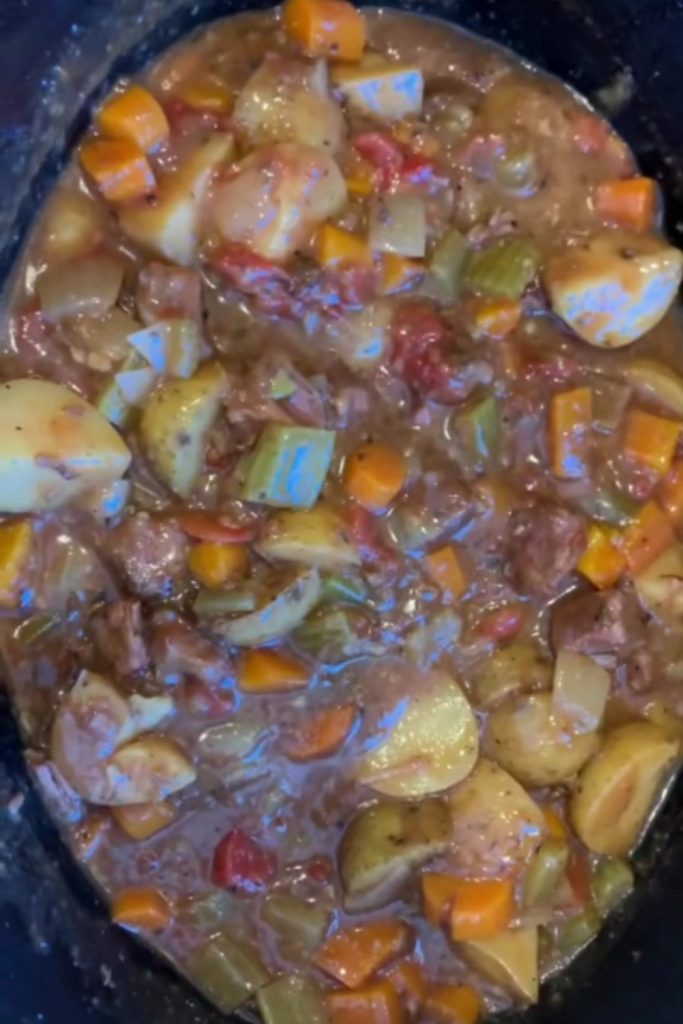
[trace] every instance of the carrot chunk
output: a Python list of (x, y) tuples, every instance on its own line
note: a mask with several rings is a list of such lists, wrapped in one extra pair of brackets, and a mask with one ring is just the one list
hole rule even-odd
[(460, 598), (466, 590), (468, 585), (467, 578), (454, 545), (447, 545), (427, 555), (425, 559), (428, 573), (437, 585), (441, 588), (443, 592), (454, 600)]
[(330, 224), (325, 224), (319, 229), (316, 240), (316, 250), (318, 262), (325, 268), (332, 268), (342, 264), (352, 264), (368, 266), (372, 264), (372, 252), (366, 240), (358, 235)]
[(363, 14), (346, 0), (286, 0), (283, 10), (283, 21), (285, 29), (292, 39), (299, 43), (308, 56), (334, 58), (347, 61), (358, 61), (362, 55), (366, 41), (366, 29)]
[(666, 474), (671, 466), (682, 424), (676, 421), (652, 414), (639, 409), (633, 409), (628, 413), (624, 443), (624, 449), (627, 455), (637, 462), (661, 475)]
[(388, 981), (381, 981), (374, 985), (354, 991), (338, 991), (330, 993), (326, 999), (330, 1017), (330, 1024), (405, 1024), (407, 1018), (400, 997)]
[(458, 891), (458, 879), (450, 874), (434, 872), (426, 872), (421, 877), (423, 908), (427, 920), (435, 926), (445, 924)]
[(422, 1007), (427, 994), (427, 983), (420, 965), (412, 961), (407, 960), (395, 967), (387, 976), (387, 980), (394, 988), (411, 1014), (415, 1015)]
[(156, 184), (153, 172), (142, 150), (134, 143), (124, 140), (97, 139), (85, 143), (80, 150), (79, 155), (82, 168), (93, 180), (105, 199), (113, 203), (125, 203), (140, 199), (153, 192)]
[(155, 803), (149, 803), (133, 805), (126, 805), (112, 808), (112, 815), (119, 826), (130, 838), (141, 841), (151, 837), (169, 824), (175, 817), (175, 811), (172, 805), (165, 801)]
[(304, 724), (300, 726), (297, 734), (287, 738), (283, 746), (285, 755), (293, 762), (305, 762), (326, 757), (336, 752), (346, 739), (352, 728), (356, 718), (356, 709), (352, 704), (339, 707), (323, 709), (312, 714)]
[(587, 470), (587, 461), (591, 440), (592, 412), (592, 392), (590, 388), (583, 387), (556, 394), (551, 398), (550, 413), (550, 447), (552, 471), (558, 477), (564, 479), (577, 479), (583, 477)]
[(434, 1020), (435, 1024), (476, 1024), (481, 1019), (484, 1009), (482, 997), (477, 990), (467, 985), (439, 985), (433, 987), (428, 993), (425, 1004), (425, 1008), (430, 1018)]
[(245, 692), (262, 693), (285, 692), (306, 687), (311, 679), (308, 667), (302, 662), (287, 655), (267, 649), (246, 650), (241, 661), (239, 676), (239, 685)]
[(161, 932), (170, 924), (172, 917), (171, 907), (168, 901), (161, 891), (152, 887), (133, 887), (120, 891), (115, 897), (112, 904), (112, 919), (117, 923), (132, 929), (151, 932)]
[(450, 914), (451, 934), (454, 941), (473, 941), (493, 938), (508, 927), (514, 913), (514, 888), (512, 879), (498, 879), (476, 880), (458, 879), (455, 898)]
[(368, 443), (357, 449), (347, 459), (344, 476), (344, 487), (348, 495), (367, 508), (376, 511), (383, 510), (397, 495), (404, 485), (407, 475), (407, 465), (403, 455), (390, 446), (379, 443)]
[(408, 927), (401, 921), (388, 919), (373, 922), (354, 928), (348, 928), (337, 932), (323, 945), (313, 959), (315, 965), (349, 988), (356, 989), (363, 985), (377, 971), (407, 950), (410, 934)]
[(248, 549), (244, 545), (229, 543), (202, 542), (193, 547), (188, 554), (188, 565), (195, 579), (203, 586), (210, 588), (219, 588), (230, 580), (244, 576), (249, 563)]
[(606, 220), (613, 222), (624, 228), (636, 231), (646, 231), (652, 227), (656, 211), (658, 192), (656, 183), (653, 179), (642, 177), (600, 183), (595, 192), (594, 202), (596, 211)]
[(518, 300), (501, 297), (478, 301), (474, 309), (474, 323), (477, 330), (493, 339), (502, 339), (516, 329), (520, 322), (522, 314), (522, 306)]
[(150, 151), (169, 137), (169, 125), (165, 112), (155, 97), (147, 90), (137, 85), (133, 85), (121, 93), (115, 95), (105, 103), (96, 116), (96, 122), (102, 134), (112, 139), (130, 142), (146, 153)]
[(593, 522), (589, 527), (586, 547), (577, 567), (579, 571), (597, 587), (603, 589), (613, 586), (621, 576), (626, 564), (626, 559), (624, 554), (614, 542), (615, 532)]

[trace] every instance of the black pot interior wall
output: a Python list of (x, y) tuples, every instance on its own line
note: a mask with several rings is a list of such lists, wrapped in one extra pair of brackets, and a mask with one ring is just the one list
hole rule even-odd
[[(7, 705), (0, 700), (0, 1017), (6, 1024), (87, 1024), (160, 1022), (167, 1024), (217, 1024), (224, 1020), (130, 937), (110, 927), (103, 906), (71, 861), (26, 777), (18, 736)], [(209, 0), (192, 4), (171, 0), (88, 0), (2, 0), (0, 20), (0, 282), (6, 279), (35, 213), (87, 120), (90, 106), (118, 75), (132, 72), (195, 25), (256, 3)], [(683, 2), (677, 0), (434, 0), (401, 5), (453, 20), (509, 46), (568, 81), (590, 97), (624, 71), (634, 79), (636, 93), (616, 122), (636, 151), (645, 171), (662, 181), (668, 200), (668, 228), (680, 244), (683, 239), (683, 134), (679, 53), (683, 30)], [(639, 861), (640, 886), (624, 915), (578, 963), (564, 980), (547, 988), (540, 1007), (523, 1016), (531, 1024), (620, 1024), (624, 1020), (680, 1024), (683, 1012), (683, 797), (679, 787)]]

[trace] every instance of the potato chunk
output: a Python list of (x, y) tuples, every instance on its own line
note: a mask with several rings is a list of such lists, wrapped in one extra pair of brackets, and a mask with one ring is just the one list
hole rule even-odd
[(572, 823), (583, 842), (594, 852), (617, 857), (625, 857), (637, 842), (661, 790), (679, 755), (679, 744), (662, 729), (648, 722), (636, 722), (619, 727), (608, 735), (601, 749), (581, 773), (570, 807)]
[(52, 509), (78, 498), (93, 487), (109, 484), (123, 476), (130, 462), (131, 454), (126, 444), (104, 417), (84, 400), (62, 385), (35, 379), (20, 379), (1, 384), (0, 419), (0, 512), (34, 512)]
[(458, 947), (467, 961), (488, 980), (505, 989), (513, 995), (529, 1003), (538, 1002), (539, 986), (538, 955), (538, 927), (526, 927), (507, 931), (491, 939), (463, 943)]
[(270, 518), (259, 545), (259, 552), (266, 558), (329, 569), (337, 569), (359, 565), (361, 558), (357, 548), (350, 540), (341, 519), (333, 508), (321, 503), (311, 509), (287, 510), (277, 513)]
[(339, 850), (339, 867), (346, 909), (352, 912), (377, 908), (390, 902), (413, 868), (446, 850), (450, 841), (450, 817), (447, 802), (432, 798), (413, 804), (382, 801), (365, 808), (351, 823), (346, 831)]
[(211, 224), (226, 240), (245, 244), (257, 254), (271, 260), (284, 260), (306, 241), (313, 229), (340, 211), (346, 201), (346, 186), (338, 166), (329, 154), (319, 148), (293, 143), (284, 143), (260, 149), (241, 162), (235, 176), (216, 187), (210, 213)]
[(683, 254), (660, 237), (632, 233), (620, 230), (598, 233), (580, 245), (569, 247), (549, 260), (544, 275), (544, 283), (549, 293), (553, 310), (584, 340), (597, 347), (614, 348), (629, 344), (643, 335), (660, 321), (675, 298), (683, 271)]
[(419, 115), (422, 108), (424, 84), (422, 72), (418, 67), (391, 62), (379, 54), (366, 54), (357, 64), (337, 65), (333, 70), (333, 82), (353, 110), (382, 121), (392, 121), (413, 115)]
[(683, 622), (683, 544), (675, 543), (664, 551), (651, 565), (637, 576), (634, 581), (637, 595), (642, 606), (654, 616), (667, 625), (680, 627)]

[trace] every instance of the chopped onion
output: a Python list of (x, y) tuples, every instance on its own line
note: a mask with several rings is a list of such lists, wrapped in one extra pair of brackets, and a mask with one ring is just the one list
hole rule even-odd
[(41, 274), (36, 281), (36, 289), (43, 314), (52, 320), (76, 316), (104, 317), (116, 303), (122, 286), (124, 271), (122, 263), (111, 256), (89, 258), (50, 268)]
[(141, 368), (121, 372), (115, 375), (115, 381), (127, 405), (141, 405), (152, 391), (158, 379), (157, 372), (152, 368)]
[(191, 319), (175, 317), (159, 321), (144, 329), (129, 335), (128, 341), (149, 363), (157, 373), (185, 379), (191, 377), (197, 368), (201, 353), (202, 341), (197, 324)]
[(332, 321), (327, 332), (327, 338), (330, 346), (348, 366), (355, 370), (372, 369), (382, 362), (388, 348), (393, 309), (387, 302), (374, 302), (362, 310)]
[(560, 649), (556, 660), (553, 683), (553, 707), (555, 711), (569, 718), (578, 732), (591, 732), (600, 727), (611, 685), (611, 675), (594, 660), (586, 655), (567, 649)]
[(370, 216), (369, 235), (370, 246), (374, 251), (391, 253), (408, 257), (421, 257), (425, 256), (427, 235), (426, 205), (423, 197), (412, 193), (400, 193), (379, 198), (373, 205)]

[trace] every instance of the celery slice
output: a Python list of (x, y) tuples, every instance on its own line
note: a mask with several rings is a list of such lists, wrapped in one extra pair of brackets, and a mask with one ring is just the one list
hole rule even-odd
[(292, 974), (278, 979), (259, 991), (257, 998), (258, 1006), (265, 1024), (328, 1024), (329, 1018), (326, 1008), (323, 994), (311, 980), (299, 975)]
[(258, 606), (258, 600), (256, 592), (253, 588), (241, 587), (223, 591), (214, 591), (202, 589), (198, 593), (194, 603), (193, 609), (198, 618), (211, 618), (231, 614), (243, 613), (255, 611)]
[(544, 842), (536, 853), (525, 877), (523, 891), (523, 900), (525, 908), (530, 908), (546, 903), (551, 899), (563, 876), (566, 868), (569, 856), (569, 848), (567, 843), (560, 839), (549, 837)]
[(274, 932), (281, 955), (288, 959), (306, 959), (311, 957), (323, 943), (328, 930), (331, 919), (330, 907), (321, 899), (310, 902), (286, 892), (275, 892), (267, 897), (262, 905), (261, 916), (264, 921)]
[(634, 886), (634, 874), (629, 864), (623, 860), (605, 857), (599, 860), (593, 871), (591, 883), (591, 889), (594, 902), (601, 915), (605, 916), (613, 910), (630, 894)]
[(455, 227), (446, 233), (438, 242), (430, 258), (429, 267), (430, 273), (437, 283), (441, 294), (447, 299), (455, 299), (460, 291), (462, 273), (468, 251), (467, 240)]
[(492, 296), (519, 299), (527, 287), (532, 283), (540, 268), (540, 252), (534, 243), (529, 240), (518, 238), (509, 238), (495, 241), (482, 249), (471, 253), (466, 264), (464, 274), (464, 286), (469, 290)]
[(192, 953), (186, 965), (187, 974), (195, 986), (224, 1013), (229, 1013), (245, 1003), (252, 995), (269, 982), (269, 976), (254, 950), (243, 940), (238, 940), (221, 931)]
[(323, 578), (321, 591), (320, 604), (332, 605), (341, 604), (349, 604), (360, 605), (366, 602), (368, 595), (367, 587), (359, 576), (343, 576), (335, 574)]
[(498, 452), (500, 430), (499, 425), (498, 404), (495, 396), (490, 395), (478, 401), (454, 418), (455, 430), (470, 468), (477, 471), (484, 471), (495, 459)]
[(276, 507), (309, 508), (315, 503), (320, 493), (331, 462), (336, 432), (313, 428), (275, 424), (266, 425), (249, 463), (242, 493), (243, 500), (262, 503)]
[(556, 944), (560, 953), (566, 956), (573, 956), (591, 942), (598, 933), (601, 927), (601, 918), (593, 908), (588, 908), (564, 924), (557, 935)]

